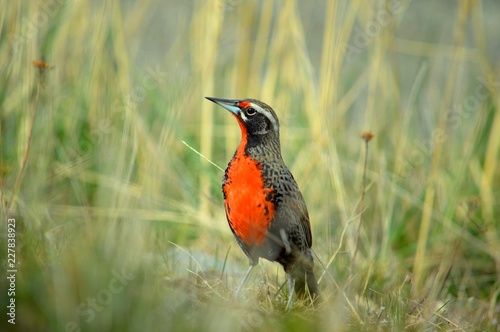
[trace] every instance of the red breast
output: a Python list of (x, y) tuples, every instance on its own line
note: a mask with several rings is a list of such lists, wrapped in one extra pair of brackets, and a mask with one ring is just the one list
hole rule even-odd
[(229, 164), (226, 173), (225, 180), (223, 184), (223, 191), (225, 199), (225, 209), (229, 224), (235, 234), (248, 246), (258, 245), (262, 245), (266, 239), (269, 226), (273, 218), (275, 210), (273, 204), (269, 199), (274, 188), (265, 188), (264, 181), (262, 175), (262, 164), (256, 161), (244, 152), (246, 144), (246, 139), (242, 139), (241, 143)]

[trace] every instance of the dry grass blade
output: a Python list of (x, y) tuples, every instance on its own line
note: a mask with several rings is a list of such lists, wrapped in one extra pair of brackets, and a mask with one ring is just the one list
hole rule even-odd
[[(500, 140), (498, 20), (500, 9), (493, 1), (267, 1), (116, 1), (88, 1), (23, 0), (0, 2), (0, 200), (2, 261), (8, 262), (7, 249), (13, 250), (14, 231), (6, 225), (15, 219), (16, 327), (21, 330), (137, 331), (142, 330), (264, 331), (499, 330), (500, 221), (499, 168)], [(220, 185), (221, 174), (240, 139), (239, 129), (223, 111), (217, 112), (204, 96), (259, 99), (271, 105), (279, 117), (283, 158), (298, 184), (309, 209), (317, 274), (325, 301), (316, 308), (298, 302), (293, 312), (286, 313), (286, 276), (277, 266), (262, 260), (246, 287), (247, 301), (236, 301), (229, 285), (235, 285), (249, 265), (243, 253), (234, 249), (235, 241), (227, 225)], [(363, 152), (355, 135), (366, 128)], [(2, 290), (3, 304), (13, 296)]]

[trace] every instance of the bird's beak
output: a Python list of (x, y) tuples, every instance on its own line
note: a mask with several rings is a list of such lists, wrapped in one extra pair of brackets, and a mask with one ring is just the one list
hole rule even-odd
[(235, 100), (218, 98), (208, 97), (204, 97), (207, 99), (223, 107), (231, 112), (236, 115), (239, 115), (241, 111), (240, 107), (238, 106), (240, 102), (239, 100)]

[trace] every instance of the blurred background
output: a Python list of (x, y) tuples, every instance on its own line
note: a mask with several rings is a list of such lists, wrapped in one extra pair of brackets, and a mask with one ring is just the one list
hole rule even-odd
[[(434, 1), (386, 0), (358, 1), (256, 1), (234, 0), (194, 1), (119, 1), (24, 0), (0, 2), (0, 97), (1, 263), (0, 297), (3, 329), (12, 329), (6, 307), (9, 303), (7, 272), (8, 219), (15, 219), (16, 287), (16, 329), (44, 331), (246, 330), (279, 331), (320, 330), (330, 331), (389, 330), (500, 330), (500, 116), (498, 111), (500, 79), (500, 3), (494, 0)], [(241, 301), (234, 300), (234, 293), (249, 263), (227, 227), (220, 187), (224, 169), (240, 140), (240, 131), (233, 117), (203, 97), (256, 98), (272, 106), (280, 117), (283, 157), (297, 180), (308, 206), (313, 230), (316, 271), (325, 300), (317, 309), (300, 302), (291, 314), (285, 311), (288, 294), (280, 265), (262, 260), (249, 281)]]

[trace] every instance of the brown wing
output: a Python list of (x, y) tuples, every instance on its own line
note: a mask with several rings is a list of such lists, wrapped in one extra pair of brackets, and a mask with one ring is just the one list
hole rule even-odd
[(299, 194), (294, 203), (292, 203), (291, 207), (300, 218), (300, 224), (306, 237), (307, 243), (307, 247), (311, 249), (312, 243), (312, 236), (309, 216), (306, 204), (300, 191), (297, 193)]
[(275, 214), (272, 223), (273, 233), (277, 236), (281, 236), (277, 233), (280, 229), (284, 229), (290, 241), (298, 247), (302, 251), (312, 246), (312, 238), (309, 217), (305, 201), (292, 174), (284, 164), (273, 164), (270, 170), (266, 170), (266, 178), (270, 182), (266, 183), (274, 189), (273, 196), (273, 201), (275, 205)]

